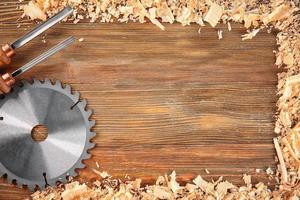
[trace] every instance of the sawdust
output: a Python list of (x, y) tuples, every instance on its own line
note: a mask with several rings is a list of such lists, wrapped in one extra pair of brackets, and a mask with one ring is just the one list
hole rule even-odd
[(118, 179), (112, 179), (110, 175), (106, 178), (101, 177), (90, 186), (83, 183), (81, 184), (76, 181), (63, 185), (60, 185), (54, 189), (55, 188), (48, 188), (44, 191), (38, 191), (30, 196), (34, 200), (48, 199), (55, 200), (61, 200), (59, 199), (67, 200), (84, 199), (88, 200), (105, 199), (141, 199), (145, 200), (162, 199), (240, 199), (269, 199), (272, 197), (272, 193), (262, 182), (252, 186), (251, 181), (251, 177), (245, 174), (244, 179), (247, 185), (238, 187), (226, 181), (224, 181), (220, 178), (214, 182), (208, 182), (198, 175), (193, 181), (193, 183), (189, 183), (181, 186), (176, 180), (176, 173), (172, 172), (169, 176), (159, 176), (155, 185), (142, 186), (141, 179), (131, 180), (126, 180), (123, 182)]
[[(91, 195), (95, 195), (100, 198), (113, 199), (172, 199), (176, 198), (189, 199), (280, 199), (296, 199), (300, 197), (300, 70), (300, 21), (299, 0), (232, 0), (228, 1), (194, 0), (100, 0), (32, 0), (28, 5), (23, 7), (24, 13), (32, 19), (39, 19), (43, 20), (56, 13), (69, 3), (74, 9), (73, 16), (69, 19), (75, 23), (87, 18), (90, 22), (111, 22), (115, 21), (124, 22), (132, 21), (143, 23), (149, 21), (164, 30), (163, 22), (170, 23), (178, 22), (185, 26), (194, 23), (199, 25), (199, 34), (202, 27), (208, 24), (216, 28), (220, 22), (228, 25), (228, 31), (232, 30), (230, 23), (242, 23), (247, 31), (242, 36), (242, 40), (252, 39), (263, 29), (278, 31), (276, 37), (278, 49), (274, 50), (276, 58), (275, 65), (283, 70), (278, 75), (278, 96), (275, 132), (279, 135), (273, 140), (278, 158), (278, 168), (274, 176), (278, 183), (274, 191), (270, 192), (263, 183), (253, 184), (248, 176), (243, 177), (247, 185), (238, 188), (225, 181), (208, 182), (199, 176), (191, 183), (180, 187), (174, 180), (175, 174), (168, 178), (159, 177), (158, 182), (162, 184), (143, 187), (132, 187), (139, 185), (133, 182), (122, 183), (118, 180), (117, 187), (109, 187), (106, 183), (114, 180), (98, 181), (95, 186), (90, 187), (77, 183), (72, 183), (56, 188), (50, 188), (43, 192), (38, 192), (33, 195), (34, 199), (44, 199), (39, 197), (53, 196), (53, 199), (59, 199), (64, 191), (74, 191), (74, 195), (80, 192)], [(78, 190), (72, 190), (73, 187), (78, 188)], [(218, 37), (221, 37), (220, 31)]]

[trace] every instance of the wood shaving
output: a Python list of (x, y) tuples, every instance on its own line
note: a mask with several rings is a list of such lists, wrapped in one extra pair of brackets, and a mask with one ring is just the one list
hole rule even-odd
[(257, 13), (248, 13), (250, 14), (245, 14), (244, 19), (244, 25), (247, 29), (254, 25), (257, 25), (257, 22), (260, 20), (261, 16)]
[(96, 161), (96, 166), (99, 170), (100, 166), (99, 163)]
[(223, 10), (222, 6), (219, 5), (215, 3), (212, 3), (207, 14), (206, 15), (204, 19), (204, 21), (208, 22), (212, 27), (215, 27), (218, 23), (221, 18), (222, 14), (223, 14)]
[(106, 171), (103, 171), (101, 172), (95, 169), (93, 169), (91, 170), (102, 178), (106, 178), (110, 176)]
[(84, 40), (84, 38), (79, 38), (78, 40), (79, 42), (83, 42)]
[(219, 40), (223, 39), (223, 31), (222, 30), (218, 30), (217, 34), (218, 32), (218, 38)]
[(246, 40), (252, 39), (252, 38), (256, 36), (256, 34), (261, 30), (259, 29), (253, 29), (253, 30), (249, 32), (246, 34), (244, 34), (241, 36), (243, 41)]
[(231, 31), (232, 30), (231, 23), (229, 22), (227, 22), (228, 27), (228, 31)]
[(198, 33), (201, 34), (201, 26), (198, 30)]
[(285, 3), (281, 5), (274, 9), (275, 10), (268, 15), (268, 16), (263, 19), (263, 22), (266, 24), (270, 23), (268, 22), (279, 21), (286, 18), (291, 14), (292, 10), (291, 11), (290, 6)]
[(33, 2), (29, 2), (28, 5), (25, 5), (23, 6), (24, 14), (28, 16), (33, 20), (38, 19), (45, 21), (47, 19), (47, 15), (41, 10), (38, 4)]
[(273, 172), (272, 168), (268, 167), (266, 170), (266, 173), (269, 175), (273, 175), (274, 174), (274, 170)]
[(287, 183), (288, 182), (287, 171), (286, 167), (282, 153), (281, 148), (278, 142), (277, 138), (274, 138), (274, 145), (276, 150), (280, 165), (280, 169), (282, 177), (282, 179), (283, 183)]
[(205, 169), (205, 172), (208, 174), (210, 174), (210, 171), (207, 169)]
[(246, 174), (244, 174), (243, 177), (243, 179), (246, 185), (248, 186), (252, 185), (251, 182), (251, 176)]
[[(65, 200), (86, 199), (90, 200), (107, 199), (128, 199), (137, 200), (141, 199), (145, 200), (162, 199), (210, 199), (271, 199), (272, 195), (271, 191), (263, 183), (259, 183), (254, 186), (244, 186), (238, 187), (227, 181), (222, 181), (222, 177), (215, 182), (208, 182), (200, 176), (197, 176), (192, 183), (188, 183), (185, 185), (180, 185), (176, 180), (176, 173), (172, 171), (172, 174), (168, 176), (160, 176), (157, 180), (155, 185), (142, 186), (140, 178), (133, 181), (127, 181), (123, 182), (118, 179), (113, 179), (109, 178), (104, 181), (95, 181), (91, 186), (75, 181), (63, 185), (59, 185), (56, 187), (49, 187), (42, 191), (38, 191), (31, 195), (32, 200), (42, 200), (46, 199), (57, 200)], [(246, 177), (249, 179), (250, 175)]]
[[(67, 4), (74, 8), (73, 16), (67, 20), (72, 20), (75, 24), (87, 18), (91, 22), (110, 22), (114, 21), (123, 22), (133, 21), (142, 23), (150, 21), (164, 31), (163, 22), (171, 23), (178, 22), (184, 25), (195, 23), (202, 27), (207, 23), (214, 27), (219, 23), (227, 24), (229, 32), (231, 28), (231, 23), (242, 23), (247, 30), (246, 34), (242, 35), (242, 40), (253, 39), (261, 29), (267, 29), (269, 34), (273, 29), (277, 31), (276, 42), (278, 47), (274, 52), (276, 59), (275, 65), (282, 70), (278, 75), (277, 95), (278, 95), (276, 121), (274, 130), (278, 137), (273, 140), (279, 162), (277, 172), (273, 175), (278, 184), (272, 193), (262, 182), (254, 185), (248, 183), (249, 177), (244, 179), (248, 185), (237, 188), (233, 188), (226, 182), (219, 181), (218, 183), (208, 182), (199, 176), (191, 183), (181, 187), (175, 183), (174, 177), (168, 180), (164, 177), (159, 177), (157, 181), (162, 185), (151, 185), (131, 191), (132, 183), (120, 183), (117, 188), (111, 188), (99, 181), (92, 187), (83, 186), (79, 191), (85, 193), (91, 190), (95, 192), (96, 197), (110, 199), (144, 199), (167, 198), (174, 199), (179, 196), (183, 199), (219, 199), (223, 197), (227, 199), (299, 199), (300, 195), (300, 70), (300, 4), (299, 0), (231, 0), (227, 1), (219, 0), (215, 1), (209, 0), (133, 0), (103, 0), (99, 1), (93, 0), (31, 0), (28, 4), (22, 7), (24, 15), (33, 20), (37, 19), (45, 20), (61, 10)], [(35, 193), (34, 197), (39, 200), (46, 196), (52, 199), (60, 199), (64, 190), (72, 191), (65, 186), (57, 189), (49, 188), (45, 191)], [(81, 187), (79, 183), (73, 187)], [(221, 184), (217, 190), (217, 184)], [(104, 186), (108, 188), (102, 190)], [(201, 28), (197, 31), (200, 33)]]

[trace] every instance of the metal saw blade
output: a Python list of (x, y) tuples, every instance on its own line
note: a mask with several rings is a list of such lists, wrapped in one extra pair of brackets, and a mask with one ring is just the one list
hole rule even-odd
[[(94, 144), (90, 142), (91, 138), (95, 136), (95, 132), (91, 132), (91, 128), (95, 125), (94, 121), (88, 120), (93, 111), (85, 109), (86, 105), (86, 100), (79, 100), (79, 93), (72, 93), (69, 85), (62, 87), (62, 83), (58, 81), (53, 85), (50, 80), (41, 81), (34, 79), (33, 84), (23, 80), (22, 85), (13, 87), (13, 91), (0, 100), (0, 176), (7, 174), (7, 179), (11, 181), (16, 180), (17, 184), (21, 186), (26, 184), (32, 191), (36, 185), (43, 189), (45, 185), (45, 174), (48, 185), (54, 185), (57, 181), (66, 182), (66, 176), (76, 176), (75, 169), (85, 167), (81, 161), (90, 157), (87, 150), (93, 148)], [(34, 141), (31, 134), (32, 130), (36, 125), (44, 125), (48, 130), (48, 137), (43, 141)]]

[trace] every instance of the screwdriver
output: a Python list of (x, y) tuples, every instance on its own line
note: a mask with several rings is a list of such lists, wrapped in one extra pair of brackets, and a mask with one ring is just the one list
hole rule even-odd
[[(63, 19), (67, 16), (72, 13), (73, 9), (69, 6), (66, 7), (58, 13), (43, 23), (37, 26), (31, 31), (26, 34), (11, 44), (6, 44), (1, 47), (5, 55), (10, 58), (15, 55), (15, 49), (19, 48), (26, 44), (28, 42), (42, 33)], [(0, 66), (6, 65), (4, 64), (6, 63), (5, 60), (4, 62), (2, 57), (0, 57)]]
[(15, 77), (16, 77), (27, 71), (33, 67), (51, 56), (57, 52), (61, 50), (69, 45), (75, 41), (75, 37), (72, 36), (61, 42), (47, 51), (43, 53), (18, 69), (11, 73), (6, 73), (2, 75), (2, 79), (3, 79), (6, 85), (11, 86), (15, 83)]

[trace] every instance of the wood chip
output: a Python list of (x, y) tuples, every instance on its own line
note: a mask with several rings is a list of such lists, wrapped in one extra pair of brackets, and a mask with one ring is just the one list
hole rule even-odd
[(219, 40), (223, 39), (223, 31), (222, 30), (218, 30), (217, 32), (218, 34), (218, 38)]
[(99, 170), (100, 166), (99, 163), (96, 161), (96, 166)]
[(223, 14), (223, 10), (222, 6), (218, 5), (219, 4), (212, 3), (207, 14), (206, 15), (204, 19), (204, 21), (208, 22), (212, 27), (215, 27), (218, 23), (221, 18), (222, 14)]
[(261, 29), (253, 29), (252, 31), (248, 33), (241, 36), (243, 41), (246, 40), (253, 39), (251, 38), (255, 37), (260, 30)]
[(105, 171), (101, 172), (95, 169), (92, 169), (93, 172), (100, 176), (100, 177), (105, 179), (106, 178), (111, 176)]
[(228, 31), (231, 31), (232, 30), (231, 23), (229, 22), (227, 22), (228, 27)]

